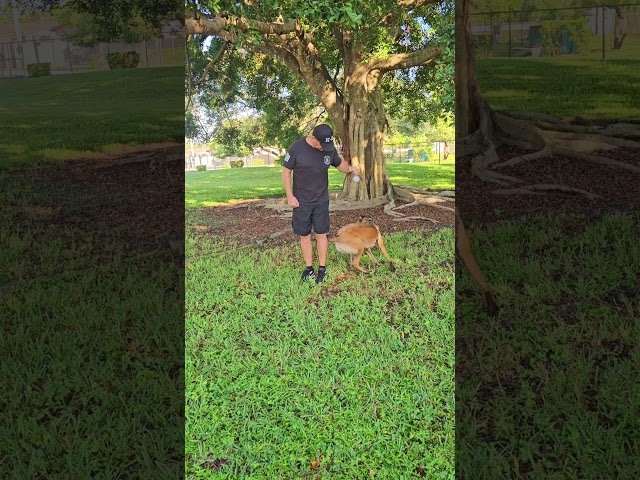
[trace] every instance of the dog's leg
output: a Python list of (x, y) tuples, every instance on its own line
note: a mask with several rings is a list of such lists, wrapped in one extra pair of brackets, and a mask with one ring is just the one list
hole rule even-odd
[(362, 256), (364, 252), (364, 249), (358, 252), (355, 256), (352, 261), (352, 265), (358, 270), (364, 273), (370, 273), (366, 270), (360, 266), (359, 261)]
[(366, 252), (374, 264), (379, 265), (380, 265), (380, 263), (372, 253), (371, 249), (367, 247)]

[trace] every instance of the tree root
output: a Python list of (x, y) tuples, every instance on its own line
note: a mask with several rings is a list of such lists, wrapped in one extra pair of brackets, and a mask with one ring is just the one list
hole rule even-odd
[[(601, 197), (590, 192), (565, 185), (545, 184), (526, 185), (524, 181), (517, 177), (500, 173), (495, 170), (507, 167), (512, 167), (530, 161), (560, 156), (625, 170), (640, 175), (640, 167), (599, 155), (595, 152), (610, 151), (620, 148), (640, 150), (640, 124), (620, 123), (605, 126), (593, 125), (576, 125), (574, 119), (563, 119), (539, 113), (506, 111), (493, 111), (486, 103), (480, 113), (479, 129), (460, 141), (463, 149), (457, 153), (470, 156), (469, 152), (473, 152), (471, 163), (471, 173), (480, 180), (498, 185), (505, 188), (496, 189), (492, 192), (499, 195), (523, 194), (539, 195), (555, 191), (583, 195), (591, 200)], [(496, 152), (496, 148), (503, 144), (533, 150), (533, 152), (513, 157), (505, 161), (501, 161)]]
[(542, 192), (536, 192), (536, 190), (543, 191), (559, 191), (569, 193), (581, 194), (590, 199), (602, 198), (600, 196), (584, 190), (563, 185), (549, 184), (533, 184), (525, 187), (510, 189), (502, 189), (494, 190), (493, 193), (500, 194), (542, 194)]

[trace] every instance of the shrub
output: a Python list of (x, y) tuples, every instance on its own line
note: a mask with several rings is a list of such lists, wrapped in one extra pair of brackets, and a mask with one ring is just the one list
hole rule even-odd
[(196, 171), (206, 171), (206, 165), (197, 165), (196, 167)]
[(114, 52), (107, 54), (106, 58), (110, 69), (115, 69), (136, 68), (140, 61), (140, 55), (135, 51), (129, 51), (125, 52)]
[(485, 34), (473, 36), (472, 41), (472, 47), (477, 56), (487, 56), (492, 52), (494, 42), (492, 34)]
[(33, 77), (50, 76), (51, 74), (50, 67), (50, 63), (35, 63), (33, 64), (28, 64), (27, 67), (28, 76)]
[(286, 157), (286, 154), (278, 157), (274, 160), (274, 164), (278, 166), (283, 166), (285, 157)]
[(543, 25), (541, 29), (543, 48), (546, 55), (554, 56), (566, 53), (579, 53), (587, 47), (590, 34), (589, 28), (583, 19), (562, 19), (558, 20), (546, 21)]
[(230, 161), (230, 167), (233, 168), (242, 168), (244, 165), (244, 161), (242, 160), (232, 160), (234, 161)]

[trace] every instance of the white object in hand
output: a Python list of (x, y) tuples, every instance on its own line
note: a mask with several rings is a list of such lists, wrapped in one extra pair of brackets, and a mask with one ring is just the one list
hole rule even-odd
[(359, 182), (360, 181), (360, 177), (357, 175), (353, 177), (353, 181), (355, 182)]

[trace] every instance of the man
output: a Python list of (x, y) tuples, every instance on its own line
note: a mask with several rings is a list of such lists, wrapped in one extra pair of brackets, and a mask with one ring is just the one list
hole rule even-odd
[[(294, 233), (299, 236), (303, 259), (306, 266), (301, 276), (302, 281), (315, 279), (318, 284), (326, 279), (326, 260), (328, 248), (327, 234), (330, 226), (329, 217), (328, 168), (333, 166), (343, 173), (354, 173), (359, 177), (359, 169), (351, 166), (341, 158), (335, 148), (333, 140), (333, 130), (327, 124), (320, 124), (313, 129), (312, 134), (295, 142), (286, 154), (283, 166), (282, 176), (288, 204), (293, 208), (292, 225)], [(313, 246), (311, 240), (312, 226), (315, 233), (319, 265), (317, 278), (313, 266)], [(291, 170), (295, 171), (292, 189)]]

